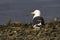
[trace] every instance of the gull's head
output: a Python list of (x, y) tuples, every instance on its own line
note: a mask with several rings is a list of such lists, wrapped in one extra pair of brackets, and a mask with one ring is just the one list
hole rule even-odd
[(40, 10), (36, 10), (31, 13), (35, 15), (40, 15)]
[(40, 10), (36, 10), (31, 13), (35, 16), (32, 18), (38, 17), (36, 16), (41, 16)]

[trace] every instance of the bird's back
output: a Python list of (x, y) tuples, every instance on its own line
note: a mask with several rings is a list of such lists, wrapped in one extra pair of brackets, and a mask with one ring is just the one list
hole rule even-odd
[(39, 17), (35, 17), (33, 20), (33, 25), (35, 25), (41, 23), (43, 25), (44, 25), (44, 21), (43, 17), (37, 16)]

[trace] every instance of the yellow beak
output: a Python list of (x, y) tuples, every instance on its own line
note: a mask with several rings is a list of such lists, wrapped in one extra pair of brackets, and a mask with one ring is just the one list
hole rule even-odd
[(33, 11), (31, 14), (35, 14)]

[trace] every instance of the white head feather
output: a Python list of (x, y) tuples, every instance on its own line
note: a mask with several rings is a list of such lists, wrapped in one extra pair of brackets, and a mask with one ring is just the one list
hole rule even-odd
[(34, 14), (33, 18), (34, 18), (41, 15), (40, 10), (36, 10), (33, 12), (31, 13)]

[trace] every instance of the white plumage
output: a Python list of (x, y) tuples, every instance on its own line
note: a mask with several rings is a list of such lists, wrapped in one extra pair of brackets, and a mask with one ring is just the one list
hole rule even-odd
[(35, 11), (31, 13), (34, 14), (33, 19), (38, 16), (41, 16), (41, 14), (39, 10), (35, 10)]

